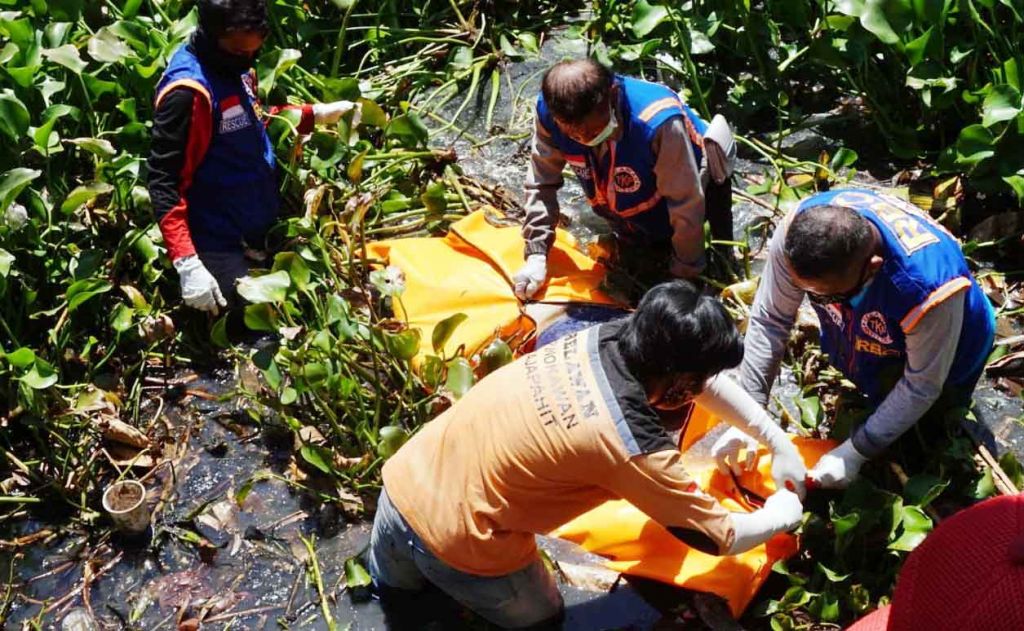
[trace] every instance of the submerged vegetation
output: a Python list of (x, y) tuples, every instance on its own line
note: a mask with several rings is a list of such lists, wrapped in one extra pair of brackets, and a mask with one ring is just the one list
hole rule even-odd
[[(403, 291), (400, 273), (373, 266), (364, 254), (368, 240), (444, 233), (449, 222), (486, 204), (516, 214), (516, 196), (464, 175), (455, 151), (435, 139), (465, 134), (466, 117), (484, 117), (486, 138), (469, 138), (477, 146), (499, 139), (524, 139), (532, 96), (510, 81), (510, 65), (537, 56), (549, 35), (584, 39), (592, 53), (623, 71), (680, 87), (702, 114), (725, 112), (740, 133), (744, 155), (760, 163), (763, 173), (747, 173), (738, 195), (763, 209), (765, 228), (792, 199), (854, 175), (851, 167), (871, 164), (909, 184), (911, 196), (960, 234), (1018, 206), (1024, 194), (1023, 45), (1016, 35), (1024, 21), (1020, 3), (979, 0), (803, 2), (713, 0), (689, 3), (460, 0), (362, 3), (357, 0), (272, 0), (273, 31), (257, 65), (261, 97), (268, 105), (358, 98), (364, 109), (358, 130), (344, 122), (300, 139), (287, 112), (272, 122), (287, 212), (272, 234), (277, 250), (264, 272), (243, 284), (246, 326), (273, 339), (235, 346), (225, 318), (209, 319), (180, 305), (176, 279), (153, 222), (144, 178), (154, 88), (168, 57), (197, 24), (192, 4), (179, 0), (0, 0), (0, 529), (31, 519), (86, 526), (99, 523), (100, 495), (107, 482), (157, 467), (171, 438), (156, 425), (164, 406), (190, 393), (181, 375), (236, 360), (243, 420), (297, 443), (295, 485), (358, 514), (362, 495), (375, 488), (380, 463), (413, 431), (467, 390), (478, 375), (511, 355), (502, 347), (482, 359), (442, 353), (461, 313), (428, 332), (408, 329), (390, 310)], [(1003, 472), (975, 468), (970, 440), (955, 432), (944, 454), (896, 463), (846, 492), (811, 504), (804, 528), (805, 552), (775, 574), (746, 623), (780, 629), (843, 624), (887, 598), (900, 563), (943, 513), (1023, 477), (1012, 456), (1003, 459)], [(859, 412), (813, 343), (794, 339), (788, 361), (801, 391), (783, 414), (792, 430), (815, 435), (846, 432)], [(965, 238), (968, 253), (986, 265), (1007, 266), (1002, 244), (1018, 244), (1024, 221), (1017, 230)], [(730, 287), (730, 305), (743, 317), (758, 229), (738, 246), (745, 262), (737, 277), (711, 280)], [(1001, 312), (1004, 335), (1017, 312), (1010, 272), (983, 273)], [(829, 154), (800, 155), (785, 143), (795, 133), (815, 127), (840, 139)], [(427, 333), (437, 354), (414, 371), (410, 361)], [(499, 95), (513, 106), (508, 120), (495, 115)], [(13, 590), (6, 590), (0, 621), (9, 610)]]

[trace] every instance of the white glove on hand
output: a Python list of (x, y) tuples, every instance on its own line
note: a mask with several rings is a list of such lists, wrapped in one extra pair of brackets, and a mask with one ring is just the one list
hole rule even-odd
[[(739, 476), (753, 467), (756, 460), (756, 454), (759, 444), (757, 440), (751, 437), (736, 427), (729, 427), (713, 444), (711, 448), (711, 455), (715, 458), (718, 469), (727, 476), (731, 470), (734, 475)], [(746, 451), (741, 461), (740, 454), (745, 448)]]
[(188, 306), (217, 315), (218, 307), (226, 307), (227, 303), (221, 291), (217, 282), (195, 254), (177, 259), (173, 264), (179, 275), (183, 300)]
[(342, 100), (329, 103), (314, 104), (313, 109), (314, 119), (316, 124), (331, 124), (336, 123), (344, 114), (354, 110), (351, 123), (351, 128), (354, 129), (358, 126), (361, 120), (361, 104), (357, 102)]
[(781, 489), (766, 499), (764, 507), (752, 513), (731, 513), (735, 539), (726, 554), (733, 555), (747, 551), (763, 543), (778, 533), (792, 530), (802, 522), (803, 508), (800, 500), (796, 494), (786, 489)]
[(513, 277), (515, 295), (521, 300), (526, 300), (534, 295), (547, 278), (546, 254), (531, 254), (527, 258), (525, 263)]
[(811, 483), (823, 488), (834, 489), (846, 488), (851, 482), (857, 478), (861, 467), (868, 459), (860, 454), (852, 444), (852, 440), (848, 439), (837, 447), (824, 455), (812, 469), (807, 474)]

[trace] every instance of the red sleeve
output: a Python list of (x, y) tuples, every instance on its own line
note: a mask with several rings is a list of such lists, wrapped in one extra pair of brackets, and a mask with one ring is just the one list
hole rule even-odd
[(313, 111), (313, 107), (310, 103), (299, 106), (294, 106), (290, 105), (282, 106), (272, 106), (270, 109), (270, 115), (277, 115), (281, 112), (287, 110), (301, 110), (301, 118), (296, 130), (300, 134), (307, 134), (313, 132), (315, 121)]
[(185, 195), (191, 185), (196, 168), (202, 161), (209, 146), (212, 133), (212, 111), (209, 103), (203, 95), (195, 93), (193, 98), (191, 122), (187, 139), (184, 158), (178, 180), (178, 190), (179, 198), (177, 204), (164, 215), (160, 222), (160, 227), (172, 262), (182, 257), (197, 254), (188, 225), (188, 205)]

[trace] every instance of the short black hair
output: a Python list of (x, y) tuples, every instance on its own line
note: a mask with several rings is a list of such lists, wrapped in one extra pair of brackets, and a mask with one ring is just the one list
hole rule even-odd
[(798, 213), (791, 222), (785, 238), (784, 252), (795, 272), (802, 278), (819, 279), (843, 273), (858, 256), (864, 252), (870, 241), (870, 230), (867, 220), (854, 210), (843, 206), (823, 205), (808, 208)]
[(542, 82), (542, 93), (545, 103), (552, 114), (557, 118), (568, 123), (579, 123), (608, 98), (613, 84), (613, 74), (609, 68), (590, 58), (582, 60), (563, 61), (556, 64), (545, 73)]
[(198, 0), (199, 25), (207, 35), (215, 40), (227, 33), (233, 31), (247, 31), (265, 33), (269, 31), (268, 9), (266, 0)]
[(722, 371), (739, 365), (743, 355), (743, 342), (735, 323), (721, 302), (712, 297), (701, 294), (692, 282), (675, 280), (655, 286), (645, 294), (634, 313), (629, 316), (620, 334), (618, 344), (619, 350), (630, 372), (645, 385), (654, 379), (673, 374), (692, 373), (708, 378)]

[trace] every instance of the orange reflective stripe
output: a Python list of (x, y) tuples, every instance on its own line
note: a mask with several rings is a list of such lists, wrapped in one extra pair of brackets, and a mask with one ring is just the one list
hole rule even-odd
[(679, 100), (674, 97), (666, 97), (650, 104), (640, 113), (639, 118), (642, 121), (647, 122), (657, 114), (662, 111), (671, 108), (676, 108), (682, 113)]
[(692, 143), (703, 150), (704, 146), (704, 138), (697, 130), (689, 116), (684, 115), (683, 117), (685, 126), (691, 142)]
[(181, 79), (169, 83), (157, 96), (155, 102), (156, 107), (158, 107), (162, 99), (173, 89), (181, 87), (187, 87), (192, 89), (204, 96), (212, 108), (212, 98), (208, 90), (200, 82), (190, 79)]
[(949, 281), (941, 286), (930, 294), (922, 303), (913, 309), (901, 320), (900, 325), (905, 333), (910, 333), (922, 318), (933, 308), (956, 293), (962, 290), (970, 287), (971, 283), (969, 279), (963, 277), (959, 277)]
[(663, 198), (660, 193), (655, 193), (645, 201), (626, 209), (619, 211), (615, 211), (618, 216), (625, 218), (631, 217), (651, 209), (661, 202)]

